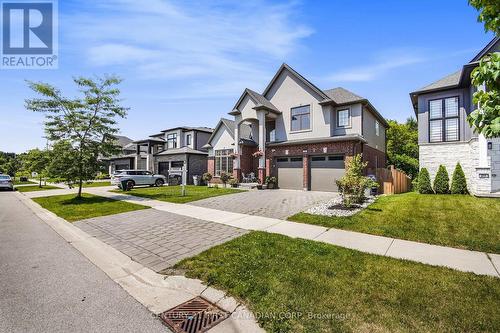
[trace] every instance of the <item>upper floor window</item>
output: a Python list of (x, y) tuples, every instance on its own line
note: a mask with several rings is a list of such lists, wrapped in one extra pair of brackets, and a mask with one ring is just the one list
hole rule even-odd
[(176, 133), (172, 133), (167, 135), (167, 148), (177, 148), (177, 135)]
[(189, 145), (187, 146), (191, 145), (192, 141), (191, 136), (191, 134), (187, 134), (189, 135), (186, 135), (186, 145)]
[(307, 106), (303, 106), (292, 108), (291, 109), (291, 131), (295, 131), (306, 130), (310, 129), (310, 105), (305, 105)]
[(459, 97), (450, 97), (452, 98), (438, 99), (429, 101), (429, 141), (432, 142), (455, 141), (459, 140)]
[(375, 132), (376, 136), (379, 136), (380, 134), (380, 126), (378, 121), (376, 119), (375, 124)]
[(337, 110), (337, 127), (346, 127), (350, 126), (350, 110), (348, 109)]

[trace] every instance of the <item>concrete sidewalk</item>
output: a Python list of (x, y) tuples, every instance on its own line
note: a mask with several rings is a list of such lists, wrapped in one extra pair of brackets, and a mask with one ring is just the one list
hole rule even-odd
[(277, 219), (224, 211), (215, 209), (190, 205), (171, 203), (143, 198), (130, 195), (107, 192), (104, 188), (86, 188), (85, 192), (120, 200), (149, 206), (155, 209), (199, 219), (223, 224), (249, 230), (258, 230), (317, 241), (379, 255), (418, 262), (438, 266), (443, 266), (462, 271), (491, 276), (500, 277), (500, 255), (459, 249), (404, 240), (336, 229), (328, 229), (324, 227), (293, 222)]

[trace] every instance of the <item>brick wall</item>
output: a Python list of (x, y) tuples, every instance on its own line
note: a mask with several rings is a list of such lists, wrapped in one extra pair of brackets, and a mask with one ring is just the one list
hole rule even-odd
[(212, 157), (208, 157), (207, 162), (207, 172), (211, 174), (212, 176), (215, 175), (215, 160), (213, 156)]
[(258, 148), (257, 147), (247, 146), (243, 145), (242, 147), (241, 145), (240, 165), (241, 173), (247, 174), (252, 172), (256, 175), (257, 175), (258, 163), (258, 159), (253, 157), (252, 154), (258, 150)]

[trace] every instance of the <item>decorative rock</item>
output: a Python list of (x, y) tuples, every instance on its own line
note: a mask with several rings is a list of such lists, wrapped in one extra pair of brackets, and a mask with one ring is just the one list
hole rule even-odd
[(369, 197), (364, 203), (360, 205), (356, 208), (350, 209), (337, 209), (332, 207), (340, 205), (342, 201), (340, 197), (338, 198), (332, 199), (328, 201), (322, 202), (313, 207), (312, 207), (305, 211), (305, 213), (316, 215), (345, 217), (354, 215), (370, 205), (370, 204), (374, 202), (376, 198), (374, 197)]

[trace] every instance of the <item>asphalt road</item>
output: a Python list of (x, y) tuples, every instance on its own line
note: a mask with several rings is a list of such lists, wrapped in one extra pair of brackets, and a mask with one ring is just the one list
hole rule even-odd
[(129, 295), (35, 215), (11, 192), (0, 192), (0, 332), (168, 332), (169, 330), (144, 307)]

